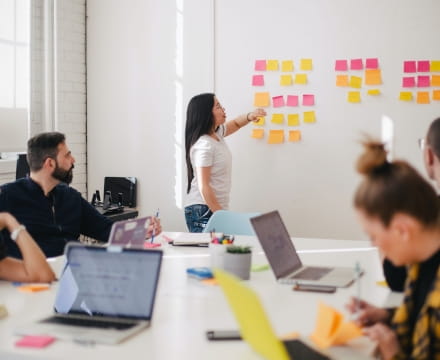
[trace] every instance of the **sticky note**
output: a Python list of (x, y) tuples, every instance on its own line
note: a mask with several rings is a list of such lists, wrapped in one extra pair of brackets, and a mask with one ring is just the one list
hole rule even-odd
[(259, 139), (263, 139), (264, 137), (264, 129), (253, 129), (251, 135), (252, 138)]
[(416, 72), (416, 61), (404, 61), (404, 72), (407, 73), (412, 73)]
[(284, 130), (270, 130), (269, 132), (268, 143), (271, 144), (279, 144), (284, 143)]
[(415, 79), (414, 77), (403, 77), (402, 82), (402, 87), (407, 88), (415, 87), (416, 84)]
[(256, 60), (255, 63), (255, 70), (258, 71), (265, 71), (266, 69), (266, 60)]
[(283, 124), (284, 122), (284, 114), (279, 113), (276, 113), (272, 114), (271, 122), (277, 124)]
[(315, 112), (313, 111), (308, 111), (303, 113), (304, 118), (303, 119), (304, 123), (312, 123), (316, 122)]
[(294, 69), (294, 64), (292, 60), (284, 60), (283, 62), (282, 60), (281, 66), (282, 72), (292, 72)]
[(300, 69), (304, 71), (308, 71), (312, 70), (313, 66), (312, 61), (312, 59), (301, 59), (300, 62)]
[(417, 100), (416, 100), (418, 104), (428, 104), (430, 103), (429, 92), (417, 92)]
[(25, 292), (36, 292), (48, 290), (50, 287), (49, 285), (45, 284), (26, 284), (28, 285), (23, 285), (18, 287), (17, 289), (20, 291)]
[(432, 75), (431, 80), (431, 86), (440, 86), (440, 75)]
[(265, 123), (265, 118), (263, 115), (262, 117), (258, 117), (258, 120), (253, 122), (252, 123), (257, 126), (263, 126)]
[(295, 84), (307, 84), (307, 74), (296, 74), (295, 77)]
[(290, 130), (289, 132), (289, 136), (288, 141), (291, 142), (297, 142), (301, 140), (301, 131), (297, 130)]
[(259, 93), (255, 93), (254, 98), (254, 106), (259, 107), (266, 107), (270, 106), (270, 97), (269, 92), (261, 92)]
[(345, 87), (349, 86), (349, 80), (348, 75), (337, 75), (336, 78), (336, 86), (341, 87)]
[(350, 84), (349, 82), (350, 87), (357, 88), (361, 88), (362, 84), (362, 77), (354, 76), (350, 76)]
[(273, 96), (272, 99), (273, 107), (281, 107), (285, 106), (284, 97), (282, 96)]
[(299, 126), (300, 124), (299, 114), (288, 114), (288, 126)]
[(430, 66), (430, 71), (433, 72), (440, 72), (440, 60), (432, 60)]
[(379, 89), (369, 89), (367, 92), (368, 95), (371, 95), (376, 96), (381, 94), (379, 93), (381, 93)]
[(417, 62), (417, 71), (420, 72), (429, 72), (430, 70), (430, 61), (428, 60), (421, 60)]
[(298, 96), (294, 95), (288, 95), (287, 98), (287, 106), (295, 107), (298, 106)]
[(347, 101), (350, 103), (359, 103), (361, 102), (361, 98), (360, 93), (359, 91), (349, 91), (347, 95)]
[(367, 58), (366, 61), (366, 69), (378, 69), (379, 65), (378, 64), (378, 59), (376, 58)]
[(271, 71), (278, 71), (279, 67), (278, 60), (268, 60), (267, 63), (266, 70)]
[(20, 347), (28, 347), (39, 348), (43, 348), (49, 345), (56, 340), (55, 339), (55, 338), (51, 336), (40, 335), (32, 336), (25, 336), (19, 340), (15, 342), (15, 346)]
[(381, 75), (381, 70), (379, 69), (366, 69), (365, 72), (365, 84), (368, 85), (378, 85), (382, 84)]
[(280, 78), (280, 85), (283, 86), (288, 86), (293, 84), (293, 82), (292, 75), (281, 75)]
[(417, 87), (430, 87), (430, 76), (425, 76), (425, 75), (423, 76), (418, 76), (417, 79)]
[(264, 75), (253, 75), (252, 81), (252, 85), (255, 86), (264, 86)]
[(433, 100), (440, 100), (440, 90), (433, 90)]
[(347, 71), (348, 69), (348, 64), (347, 60), (336, 60), (335, 63), (335, 70), (338, 71)]
[(362, 70), (363, 68), (363, 63), (362, 59), (351, 59), (350, 62), (350, 69), (353, 70)]
[(400, 92), (399, 96), (399, 100), (404, 101), (412, 101), (412, 92)]
[(304, 94), (303, 96), (302, 105), (305, 106), (313, 106), (314, 104), (314, 95), (310, 94)]

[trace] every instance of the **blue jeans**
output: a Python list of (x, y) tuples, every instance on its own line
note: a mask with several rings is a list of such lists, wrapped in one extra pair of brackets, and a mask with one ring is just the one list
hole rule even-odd
[(198, 232), (198, 233), (202, 232), (213, 213), (212, 212), (207, 205), (201, 204), (196, 204), (185, 207), (184, 212), (185, 210), (185, 216), (186, 222), (189, 232)]

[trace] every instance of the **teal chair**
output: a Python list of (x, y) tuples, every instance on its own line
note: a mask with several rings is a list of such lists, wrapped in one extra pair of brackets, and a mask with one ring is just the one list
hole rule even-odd
[(227, 210), (218, 210), (212, 215), (203, 231), (204, 232), (209, 232), (213, 231), (220, 232), (230, 235), (255, 235), (255, 233), (249, 219), (256, 216), (261, 214), (256, 212), (250, 213), (235, 212)]

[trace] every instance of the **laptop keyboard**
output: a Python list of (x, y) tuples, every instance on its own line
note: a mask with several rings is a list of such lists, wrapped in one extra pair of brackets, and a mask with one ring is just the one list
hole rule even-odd
[(307, 267), (298, 273), (297, 273), (291, 277), (292, 279), (311, 280), (317, 280), (321, 279), (321, 278), (332, 270), (332, 268), (320, 267)]
[(42, 321), (42, 323), (61, 324), (66, 325), (86, 327), (102, 328), (105, 329), (110, 328), (114, 328), (118, 330), (122, 330), (130, 328), (138, 324), (135, 323), (129, 323), (123, 322), (103, 320), (98, 320), (83, 318), (78, 318), (56, 317), (52, 317)]

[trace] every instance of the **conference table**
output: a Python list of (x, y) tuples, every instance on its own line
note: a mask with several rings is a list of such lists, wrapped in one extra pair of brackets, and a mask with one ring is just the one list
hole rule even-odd
[[(161, 248), (164, 252), (163, 262), (151, 327), (117, 345), (79, 344), (72, 341), (58, 340), (47, 347), (40, 349), (16, 347), (15, 343), (20, 337), (13, 333), (20, 324), (40, 319), (51, 314), (58, 282), (53, 283), (47, 291), (28, 293), (19, 292), (14, 284), (0, 280), (0, 303), (7, 307), (9, 315), (0, 320), (0, 359), (73, 359), (77, 360), (104, 359), (261, 359), (245, 341), (207, 341), (206, 330), (238, 329), (237, 323), (219, 286), (205, 284), (187, 276), (186, 268), (210, 266), (210, 249), (205, 247), (177, 247), (169, 244), (160, 236), (155, 240), (162, 243)], [(359, 290), (357, 285), (341, 288), (332, 294), (292, 291), (292, 286), (277, 283), (272, 271), (268, 270), (251, 272), (251, 279), (244, 282), (257, 293), (277, 335), (282, 336), (297, 331), (306, 342), (315, 327), (318, 304), (322, 302), (335, 308), (349, 318), (344, 306)], [(360, 281), (360, 291), (363, 299), (379, 306), (394, 306), (400, 303), (401, 295), (392, 292), (380, 282), (384, 279), (378, 250), (367, 241), (300, 238), (292, 238), (304, 264), (310, 265), (354, 267), (357, 261), (365, 272)], [(369, 359), (374, 346), (369, 339), (361, 337), (344, 346), (331, 347), (326, 353), (336, 359)], [(268, 262), (256, 238), (251, 236), (236, 236), (235, 243), (252, 246), (252, 265), (264, 265)], [(56, 273), (60, 272), (64, 260), (60, 257), (49, 260)], [(165, 233), (171, 238), (175, 233)]]

